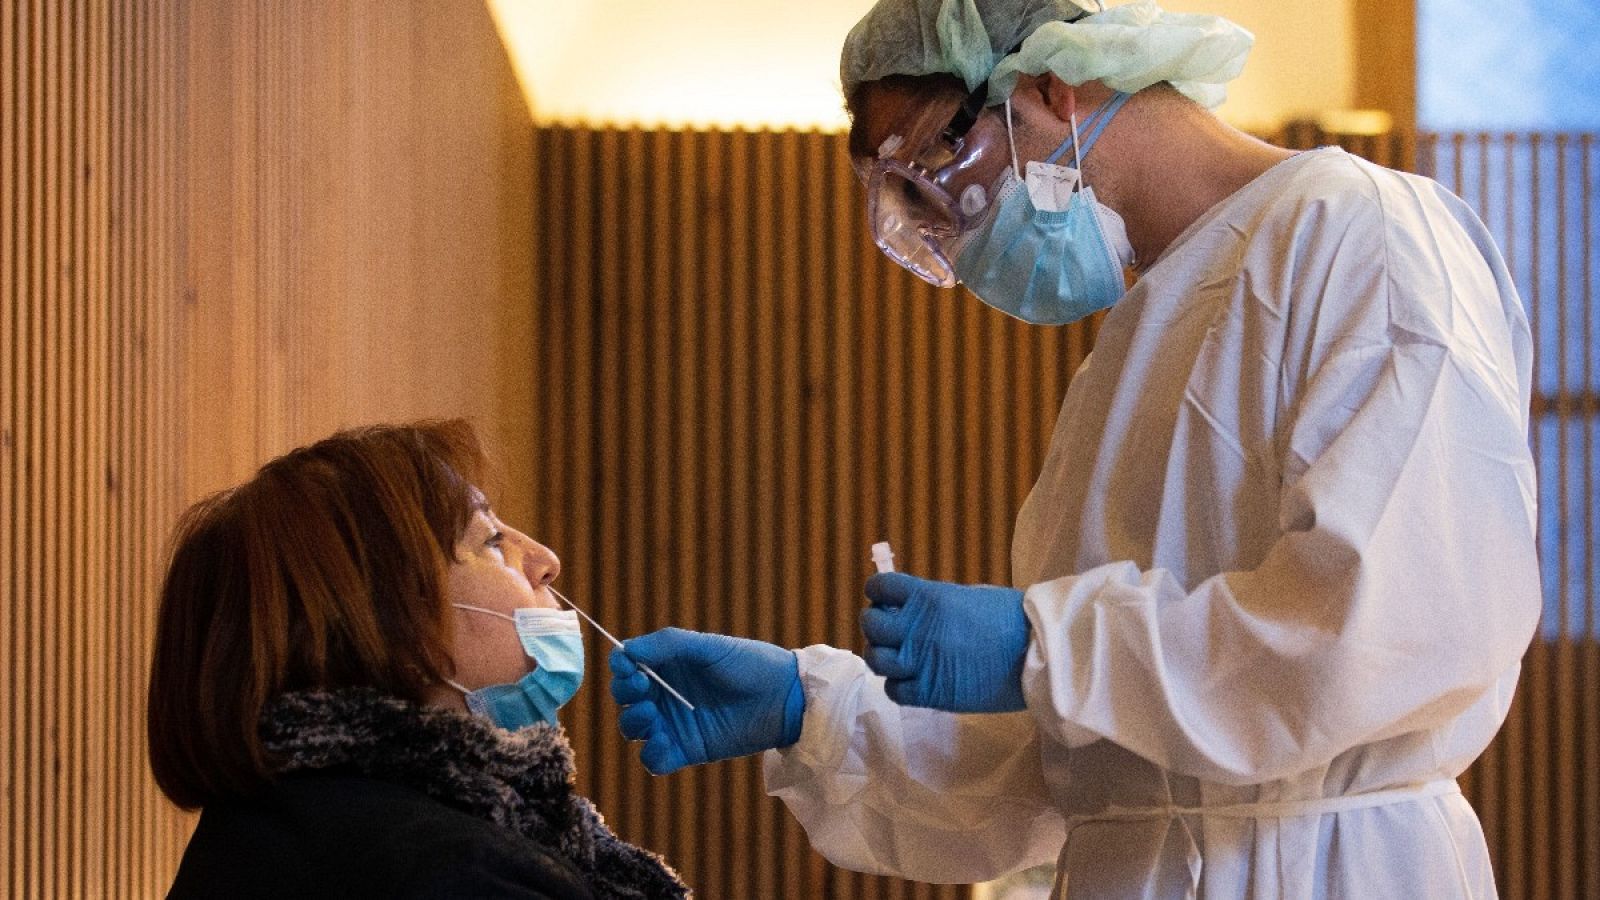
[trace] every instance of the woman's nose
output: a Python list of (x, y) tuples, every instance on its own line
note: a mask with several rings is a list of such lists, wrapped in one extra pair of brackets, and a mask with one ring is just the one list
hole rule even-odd
[(560, 560), (552, 550), (522, 534), (522, 540), (524, 545), (522, 563), (523, 571), (530, 582), (536, 588), (545, 586), (553, 582), (559, 576), (561, 568)]

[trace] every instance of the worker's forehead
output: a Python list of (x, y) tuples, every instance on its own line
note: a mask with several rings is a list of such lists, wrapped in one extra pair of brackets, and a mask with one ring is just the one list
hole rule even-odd
[(898, 135), (911, 147), (923, 146), (931, 140), (951, 121), (965, 96), (957, 89), (936, 85), (900, 85), (875, 82), (862, 86), (853, 127), (861, 131), (864, 138), (858, 145), (862, 149), (875, 149), (891, 136)]

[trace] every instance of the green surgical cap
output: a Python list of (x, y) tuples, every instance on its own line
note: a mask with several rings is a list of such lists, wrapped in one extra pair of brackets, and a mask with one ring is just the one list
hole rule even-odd
[(952, 74), (962, 79), (970, 90), (988, 80), (990, 104), (1002, 102), (1013, 90), (1020, 74), (1037, 75), (1050, 71), (1070, 85), (1098, 79), (1113, 89), (1131, 93), (1164, 81), (1206, 107), (1215, 107), (1225, 99), (1225, 84), (1239, 74), (1254, 38), (1247, 30), (1218, 16), (1166, 13), (1151, 0), (1142, 0), (1089, 15), (1093, 0), (906, 0), (879, 0), (847, 35), (841, 54), (841, 81), (847, 99), (860, 84), (894, 75)]

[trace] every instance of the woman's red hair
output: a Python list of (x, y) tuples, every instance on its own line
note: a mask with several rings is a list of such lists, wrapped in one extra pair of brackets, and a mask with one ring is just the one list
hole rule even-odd
[(178, 806), (192, 809), (226, 797), (250, 795), (266, 784), (272, 767), (256, 731), (263, 708), (273, 697), (288, 691), (365, 686), (420, 703), (426, 688), (453, 672), (446, 589), (448, 564), (477, 502), (473, 487), (483, 474), (484, 456), (472, 427), (462, 419), (348, 430), (268, 462), (249, 482), (196, 503), (179, 521), (161, 594), (148, 699), (148, 739), (152, 770), (161, 790)]

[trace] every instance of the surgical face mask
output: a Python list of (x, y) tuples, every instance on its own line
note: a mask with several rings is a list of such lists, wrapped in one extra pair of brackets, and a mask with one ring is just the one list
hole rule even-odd
[[(1018, 176), (1015, 165), (1003, 175), (988, 220), (960, 237), (950, 248), (957, 275), (984, 303), (1026, 322), (1044, 325), (1068, 324), (1115, 303), (1125, 291), (1123, 267), (1133, 263), (1133, 251), (1120, 216), (1097, 201), (1091, 187), (1070, 190), (1080, 178), (1082, 159), (1129, 96), (1119, 93), (1088, 118), (1092, 129), (1080, 146), (1075, 114), (1072, 118), (1072, 134), (1043, 165), (1031, 165), (1027, 182)], [(1073, 170), (1054, 164), (1070, 149), (1078, 150)], [(1064, 197), (1064, 209), (1049, 200)]]
[(503, 729), (514, 731), (539, 723), (557, 724), (557, 710), (576, 695), (584, 675), (584, 648), (577, 614), (573, 611), (541, 608), (517, 608), (512, 614), (461, 604), (452, 604), (460, 609), (496, 616), (512, 622), (525, 652), (538, 666), (515, 683), (491, 685), (472, 691), (451, 680), (446, 682), (463, 693), (469, 709)]

